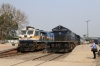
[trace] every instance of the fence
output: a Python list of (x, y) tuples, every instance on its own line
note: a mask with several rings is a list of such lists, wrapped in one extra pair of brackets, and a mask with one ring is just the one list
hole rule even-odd
[(19, 41), (17, 40), (0, 40), (1, 45), (2, 44), (9, 43), (19, 43)]

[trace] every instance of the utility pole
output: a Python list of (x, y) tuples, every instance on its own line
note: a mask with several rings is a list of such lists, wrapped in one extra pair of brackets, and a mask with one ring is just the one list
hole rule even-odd
[(89, 34), (88, 23), (90, 20), (86, 21), (87, 23), (87, 40), (89, 40)]

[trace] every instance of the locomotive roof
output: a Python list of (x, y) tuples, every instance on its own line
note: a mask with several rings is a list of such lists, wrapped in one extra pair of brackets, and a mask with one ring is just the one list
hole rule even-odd
[(67, 28), (60, 25), (52, 29), (52, 31), (69, 31), (67, 30), (72, 31)]
[(44, 34), (48, 33), (49, 33), (49, 32), (42, 30), (39, 31), (42, 33), (46, 33)]
[(30, 26), (26, 26), (26, 28), (31, 28), (36, 29), (34, 27)]
[(67, 28), (63, 26), (59, 25), (58, 26), (52, 29), (52, 31), (69, 31), (73, 33), (79, 37), (81, 36), (73, 32)]

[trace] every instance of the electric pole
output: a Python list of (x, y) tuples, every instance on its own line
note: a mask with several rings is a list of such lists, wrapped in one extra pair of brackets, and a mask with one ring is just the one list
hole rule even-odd
[(86, 21), (87, 23), (87, 40), (89, 40), (89, 34), (88, 23), (90, 20)]

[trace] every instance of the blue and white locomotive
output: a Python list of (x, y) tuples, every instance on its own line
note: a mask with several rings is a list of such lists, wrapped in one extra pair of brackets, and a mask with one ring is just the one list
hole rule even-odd
[[(44, 49), (45, 43), (46, 41), (53, 41), (53, 37), (52, 33), (48, 33), (48, 32), (42, 30), (36, 29), (33, 27), (28, 26), (24, 29), (22, 29), (20, 34), (19, 37), (18, 51), (22, 51), (20, 52), (27, 51), (32, 51), (37, 50)], [(49, 37), (49, 35), (50, 35), (50, 36)], [(47, 39), (48, 39), (49, 40), (47, 40)]]
[(75, 46), (80, 44), (80, 39), (82, 38), (78, 35), (74, 33), (70, 30), (69, 29), (64, 27), (60, 25), (52, 29), (52, 33), (54, 34), (54, 42), (50, 42), (47, 44), (48, 48), (47, 47), (48, 52), (65, 52), (72, 51), (75, 47)]

